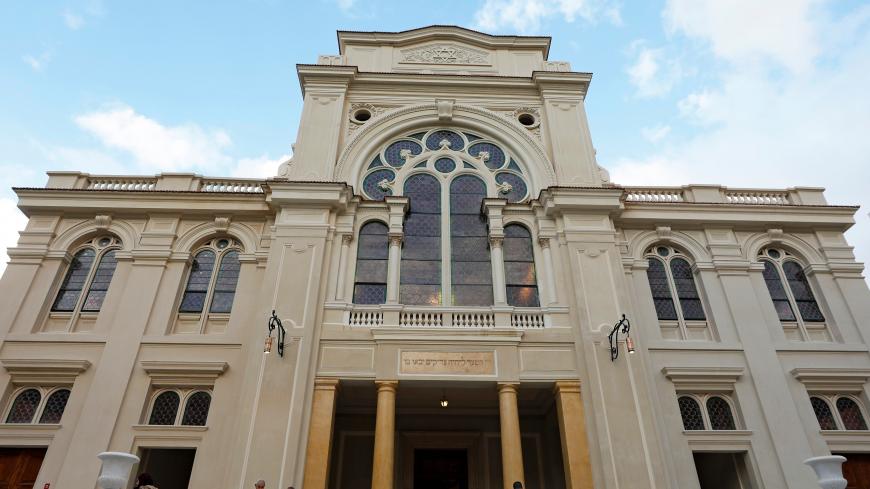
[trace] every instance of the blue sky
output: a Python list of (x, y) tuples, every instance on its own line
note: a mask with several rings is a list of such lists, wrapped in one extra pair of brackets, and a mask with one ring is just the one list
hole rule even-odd
[(711, 183), (750, 187), (824, 186), (830, 203), (863, 205), (848, 236), (860, 261), (870, 262), (870, 94), (870, 6), (867, 2), (807, 0), (679, 0), (650, 1), (576, 0), (480, 0), (427, 2), (343, 0), (283, 2), (277, 0), (116, 2), (91, 0), (25, 2), (6, 0), (0, 4), (0, 250), (13, 245), (25, 220), (15, 208), (11, 186), (42, 186), (46, 170), (77, 170), (95, 173), (156, 173), (162, 171), (193, 171), (209, 175), (270, 176), (291, 150), (302, 105), (294, 64), (316, 62), (317, 55), (337, 53), (335, 30), (402, 30), (430, 24), (454, 24), (494, 33), (545, 34), (553, 37), (550, 60), (568, 60), (574, 70), (595, 73), (586, 105), (599, 161), (617, 183), (648, 185)]

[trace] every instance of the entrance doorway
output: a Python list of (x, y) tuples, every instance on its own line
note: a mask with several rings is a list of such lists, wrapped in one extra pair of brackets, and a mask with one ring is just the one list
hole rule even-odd
[(414, 460), (414, 489), (468, 489), (468, 454), (466, 449), (416, 449), (413, 454)]
[(749, 472), (746, 462), (746, 452), (694, 452), (693, 457), (701, 489), (753, 489), (750, 479)]
[(160, 489), (187, 489), (189, 482), (196, 453), (196, 449), (179, 448), (147, 448), (142, 450), (141, 462), (139, 468), (139, 472), (145, 472), (151, 475)]
[(0, 488), (21, 489), (31, 489), (35, 483), (43, 460), (46, 452), (46, 448), (0, 448)]
[(848, 483), (845, 489), (861, 489), (870, 487), (870, 454), (858, 453), (840, 453), (834, 455), (842, 455), (848, 459), (843, 465), (843, 476), (847, 479)]

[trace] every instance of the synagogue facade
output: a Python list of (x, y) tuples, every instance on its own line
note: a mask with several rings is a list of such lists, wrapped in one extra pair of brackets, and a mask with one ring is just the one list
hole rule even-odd
[(338, 32), (338, 53), (296, 66), (304, 104), (293, 156), (269, 179), (235, 179), (178, 173), (131, 177), (50, 171), (45, 188), (16, 188), (20, 209), (29, 217), (0, 284), (0, 481), (30, 487), (93, 489), (100, 470), (98, 452), (133, 452), (162, 488), (249, 488), (260, 478), (271, 488), (324, 489), (509, 489), (518, 481), (526, 489), (709, 488), (816, 488), (815, 476), (802, 460), (835, 452), (847, 456), (846, 473), (869, 473), (870, 291), (843, 233), (853, 225), (856, 207), (828, 203), (821, 188), (744, 189), (712, 185), (633, 187), (619, 185), (597, 162), (584, 106), (592, 75), (548, 58), (551, 38), (489, 35), (457, 27), (433, 26), (401, 32)]

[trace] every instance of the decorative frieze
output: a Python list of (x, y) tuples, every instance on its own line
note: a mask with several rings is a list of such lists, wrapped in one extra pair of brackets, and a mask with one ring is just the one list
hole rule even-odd
[(449, 43), (439, 43), (426, 46), (404, 50), (401, 53), (400, 63), (431, 64), (472, 65), (478, 65), (487, 66), (491, 65), (489, 52)]

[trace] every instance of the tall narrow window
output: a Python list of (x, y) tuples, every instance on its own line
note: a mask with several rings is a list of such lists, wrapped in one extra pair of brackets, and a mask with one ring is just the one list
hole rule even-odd
[(492, 275), (487, 224), (481, 208), (482, 202), (486, 197), (486, 187), (483, 181), (474, 176), (460, 175), (454, 179), (450, 186), (451, 276), (452, 292), (452, 304), (463, 306), (488, 306), (493, 304)]
[(31, 423), (34, 418), (38, 407), (43, 396), (38, 389), (30, 388), (19, 393), (15, 398), (6, 419), (6, 423)]
[(227, 313), (231, 312), (233, 302), (240, 271), (239, 250), (239, 243), (229, 238), (216, 238), (209, 242), (196, 252), (192, 261), (185, 289), (179, 308), (179, 313), (202, 313), (208, 303), (209, 313)]
[(704, 430), (705, 426), (703, 416), (699, 405), (696, 399), (690, 396), (680, 396), (678, 399), (678, 403), (683, 423), (684, 430)]
[(174, 425), (176, 420), (180, 402), (180, 398), (179, 394), (173, 391), (165, 391), (158, 395), (154, 400), (148, 424), (151, 425)]
[(706, 403), (712, 429), (715, 430), (735, 430), (736, 428), (734, 420), (729, 403), (721, 397), (717, 396), (711, 396)]
[(357, 260), (353, 296), (353, 302), (357, 304), (383, 304), (386, 300), (388, 258), (389, 250), (388, 226), (381, 222), (372, 221), (365, 224), (360, 230), (358, 242)]
[[(684, 326), (684, 321), (706, 321), (703, 305), (695, 283), (691, 265), (685, 256), (677, 249), (666, 246), (657, 246), (648, 250), (647, 254), (649, 266), (647, 274), (657, 314), (659, 320), (677, 321)], [(679, 308), (675, 307), (675, 302), (679, 304)]]
[(826, 400), (820, 397), (814, 396), (810, 398), (811, 404), (819, 424), (821, 430), (836, 430), (838, 429), (833, 415), (830, 406)]
[(63, 388), (62, 389), (58, 389), (51, 393), (47, 399), (41, 415), (39, 419), (39, 424), (59, 424), (71, 393), (69, 389)]
[(860, 408), (856, 402), (850, 398), (846, 397), (839, 397), (836, 402), (837, 409), (844, 426), (846, 430), (867, 430), (867, 425)]
[[(768, 248), (760, 251), (759, 255), (764, 265), (763, 276), (780, 322), (817, 323), (823, 323), (825, 319), (816, 301), (803, 269), (789, 252), (775, 248)], [(784, 282), (789, 283), (787, 288)]]
[(504, 245), (503, 243), (506, 290), (507, 301), (509, 305), (520, 307), (540, 307), (534, 260), (533, 246), (530, 231), (523, 226), (511, 224), (504, 227)]
[(434, 176), (426, 174), (415, 174), (406, 180), (403, 194), (409, 198), (409, 210), (404, 221), (404, 240), (400, 273), (400, 300), (403, 304), (418, 305), (441, 305), (441, 185)]
[[(108, 236), (101, 236), (91, 240), (79, 251), (75, 254), (70, 264), (52, 307), (53, 312), (73, 312), (77, 310), (84, 312), (99, 312), (104, 300), (117, 264), (115, 252), (120, 243), (116, 238)], [(82, 291), (88, 291), (82, 298)]]

